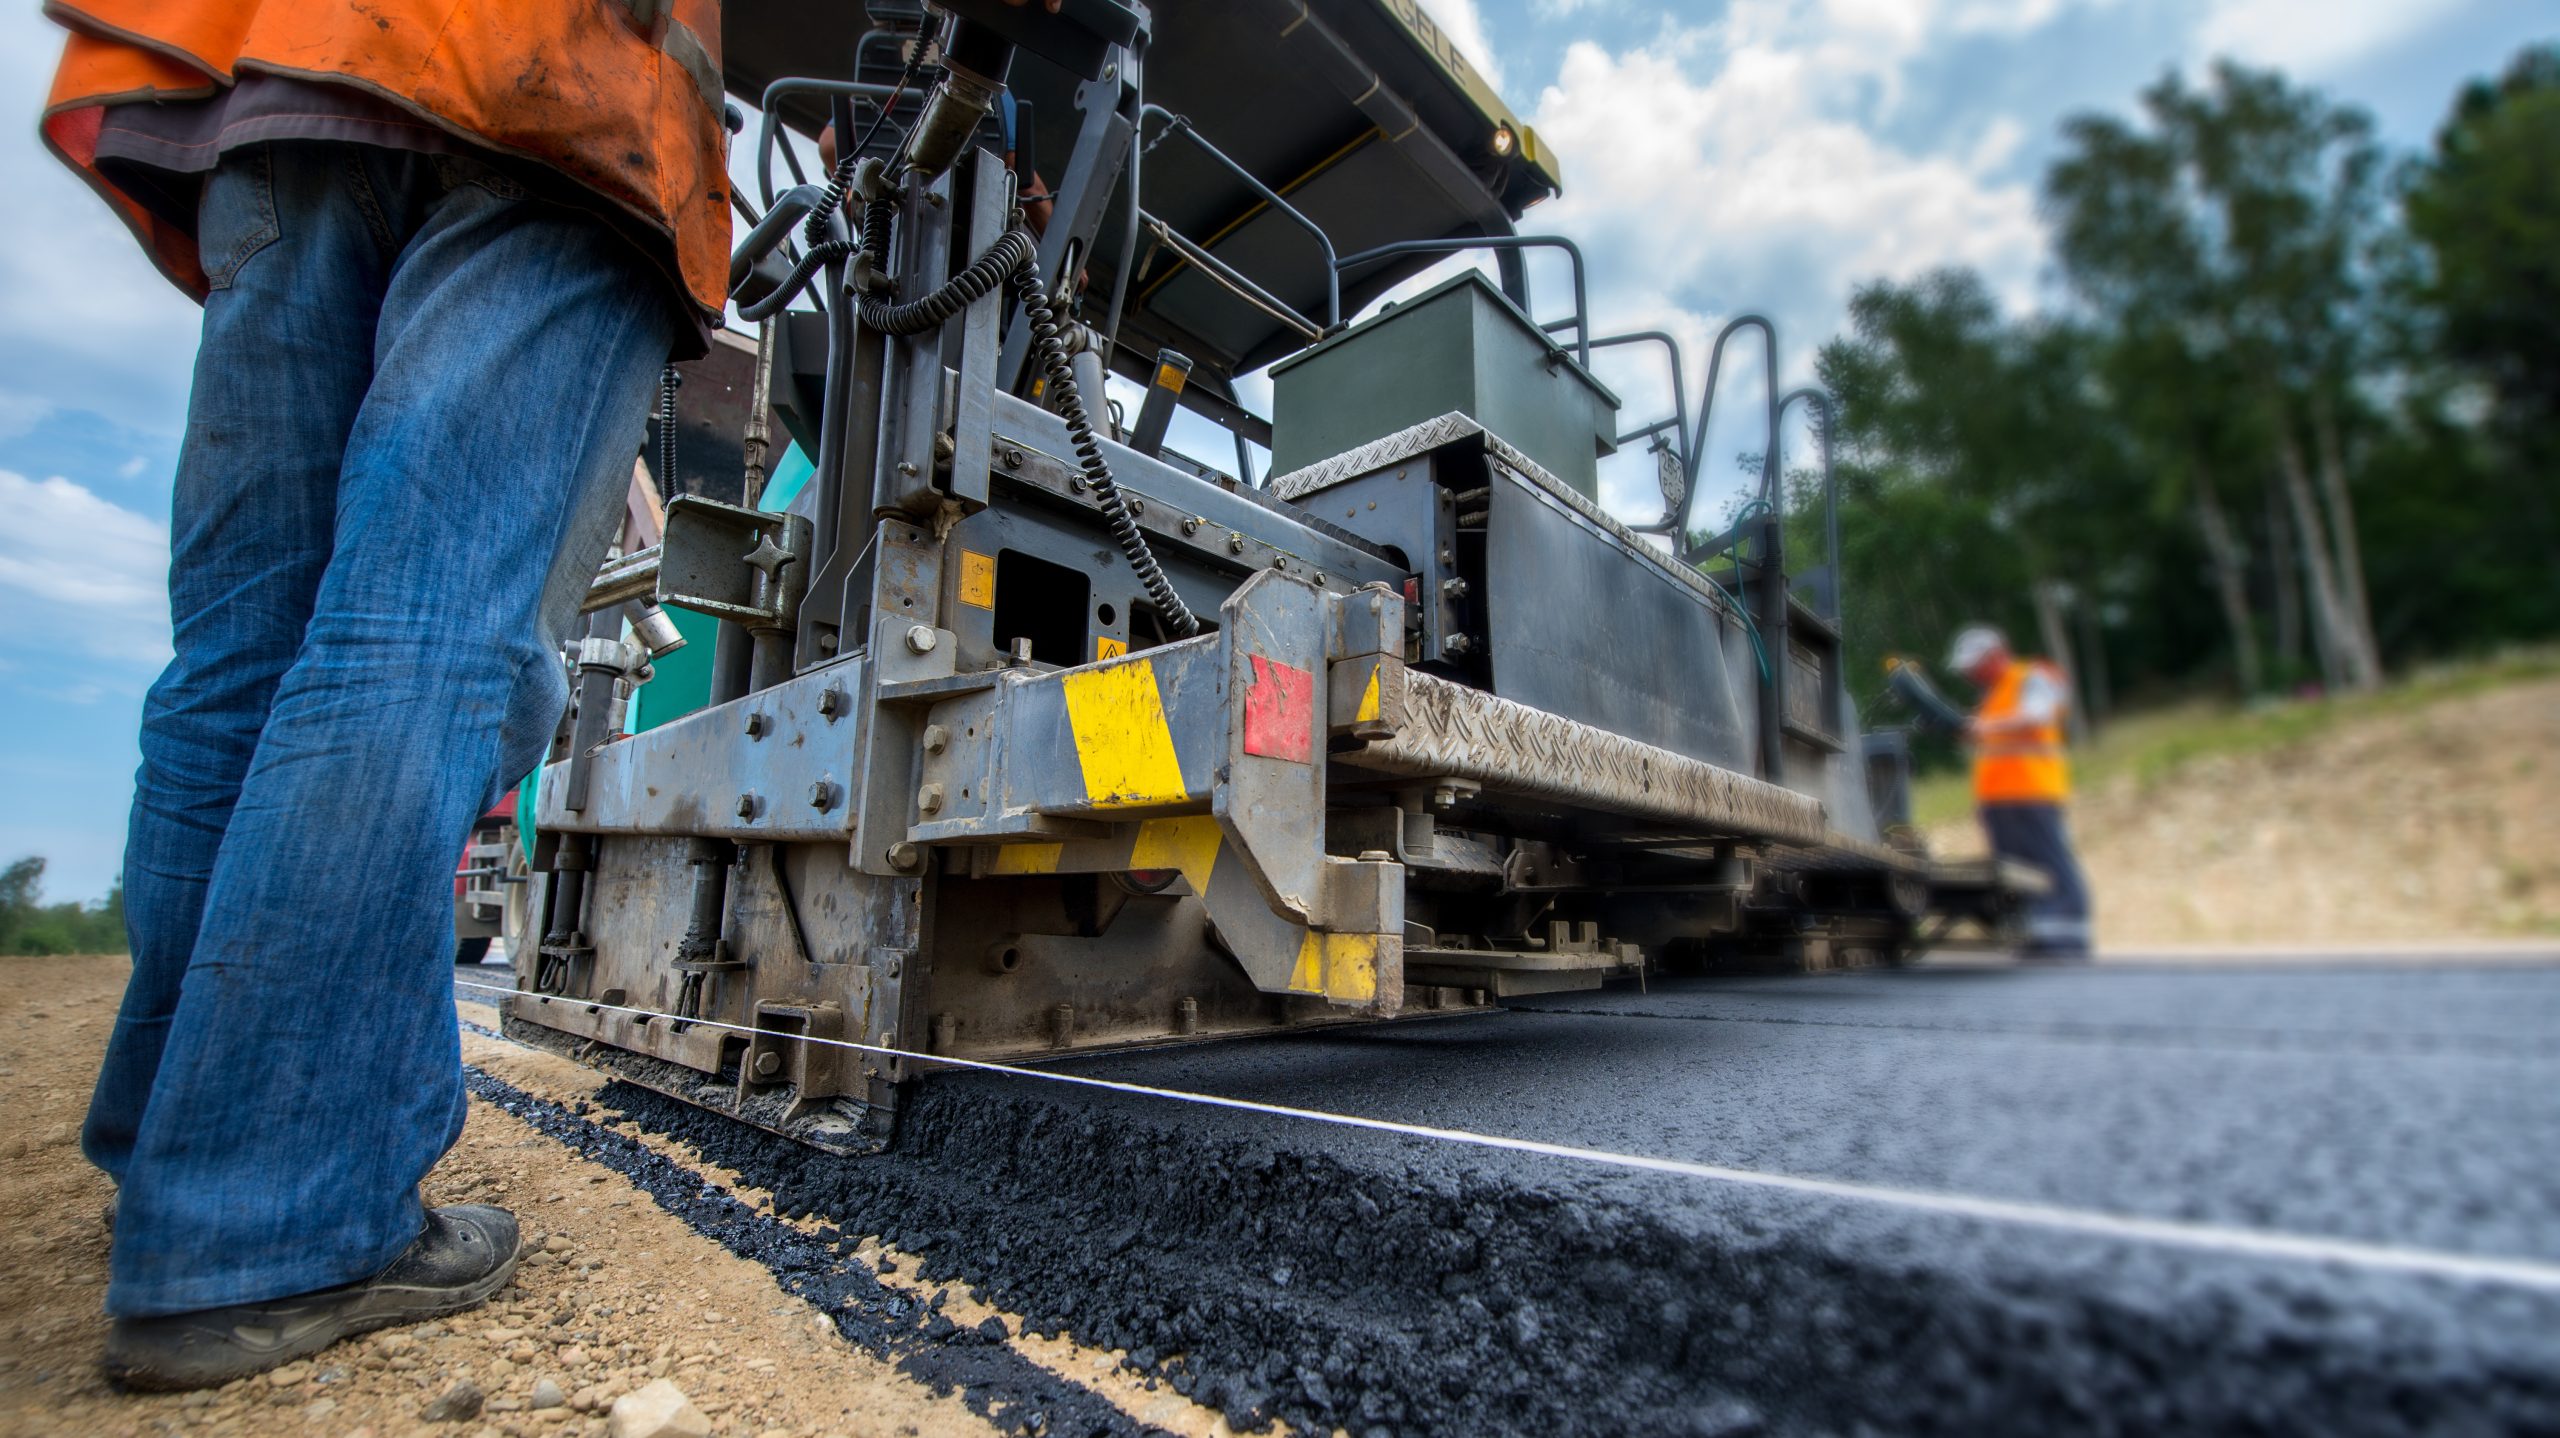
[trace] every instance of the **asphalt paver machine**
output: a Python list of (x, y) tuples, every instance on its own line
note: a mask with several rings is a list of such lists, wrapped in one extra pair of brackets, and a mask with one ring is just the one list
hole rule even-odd
[[(763, 98), (758, 187), (732, 276), (771, 394), (745, 421), (775, 417), (816, 467), (787, 508), (673, 497), (660, 545), (615, 559), (595, 581), (571, 710), (540, 781), (508, 1026), (684, 1098), (834, 1149), (878, 1145), (918, 1061), (809, 1040), (996, 1061), (1486, 1008), (1507, 996), (1591, 987), (1669, 963), (1755, 957), (1816, 966), (1893, 961), (1908, 949), (1930, 899), (1926, 862), (1882, 837), (1832, 604), (1791, 591), (1776, 515), (1759, 515), (1741, 559), (1706, 573), (1597, 503), (1597, 460), (1623, 441), (1689, 428), (1683, 416), (1622, 433), (1617, 398), (1597, 378), (1578, 251), (1514, 226), (1559, 184), (1558, 164), (1410, 0), (1188, 0), (807, 7), (731, 0), (725, 61), (731, 90)], [(622, 701), (650, 655), (619, 617), (635, 601), (717, 620), (708, 702), (683, 717), (625, 734)], [(1571, 307), (1532, 308), (1524, 251), (1559, 248), (1576, 276)], [(1449, 255), (1492, 258), (1356, 324), (1345, 319)], [(1188, 457), (1165, 443), (1177, 409), (1235, 438), (1234, 456)], [(1670, 512), (1656, 530), (1688, 534), (1677, 447), (1661, 443)], [(1270, 418), (1250, 412), (1236, 378), (1268, 370)], [(822, 129), (842, 155), (802, 163)]]

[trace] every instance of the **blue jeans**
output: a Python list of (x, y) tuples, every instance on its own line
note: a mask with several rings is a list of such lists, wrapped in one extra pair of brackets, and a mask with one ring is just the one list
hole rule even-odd
[(211, 283), (175, 488), (170, 581), (175, 655), (147, 696), (124, 870), (133, 968), (82, 1135), (86, 1155), (120, 1184), (107, 1307), (116, 1316), (155, 1316), (308, 1292), (369, 1277), (423, 1228), (418, 1182), (458, 1137), (465, 1112), (452, 993), (452, 872), (472, 820), (540, 759), (567, 696), (557, 648), (619, 521), (652, 386), (678, 324), (669, 280), (590, 212), (547, 200), (495, 165), (346, 144), (282, 143), (230, 153), (204, 184), (198, 236)]
[(2057, 957), (2087, 957), (2092, 941), (2089, 890), (2071, 840), (2064, 806), (2052, 803), (1982, 803), (1978, 812), (1994, 855), (2021, 863), (2043, 874), (2049, 881), (2047, 892), (2030, 902), (2026, 916), (2029, 953)]

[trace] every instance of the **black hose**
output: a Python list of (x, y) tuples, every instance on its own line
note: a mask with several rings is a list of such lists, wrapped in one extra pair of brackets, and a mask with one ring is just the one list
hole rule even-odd
[[(1048, 398), (1067, 425), (1084, 475), (1121, 549), (1169, 630), (1186, 639), (1200, 632), (1199, 620), (1175, 591), (1130, 512), (1103, 457), (1075, 381), (1056, 318), (1042, 286), (1036, 264), (1027, 261), (1008, 276), (1022, 310), (1048, 384)], [(1030, 249), (1029, 237), (1017, 229), (1007, 237), (1020, 236), (1025, 251)]]
[(862, 300), (857, 311), (863, 327), (890, 335), (909, 336), (937, 328), (995, 289), (1007, 276), (1032, 265), (1037, 254), (1028, 233), (1015, 228), (1004, 233), (984, 254), (934, 292), (908, 303), (891, 304), (871, 299)]
[[(1067, 426), (1084, 476), (1116, 542), (1169, 629), (1185, 639), (1199, 633), (1200, 622), (1174, 589), (1130, 511), (1103, 456), (1076, 383), (1054, 311), (1041, 285), (1034, 242), (1026, 230), (1009, 229), (979, 258), (930, 295), (899, 305), (865, 299), (857, 311), (863, 327), (893, 335), (915, 335), (947, 322), (1002, 283), (1009, 283), (1022, 310), (1048, 384), (1048, 399)], [(875, 202), (864, 214), (865, 247), (882, 254), (892, 207)]]
[(675, 366), (671, 364), (663, 368), (660, 380), (658, 481), (662, 499), (671, 500), (676, 496), (675, 465), (677, 444), (676, 435), (676, 394), (684, 379)]
[(847, 258), (860, 248), (850, 240), (822, 240), (803, 254), (785, 278), (771, 294), (751, 304), (741, 304), (739, 308), (741, 318), (751, 323), (760, 323), (778, 314), (806, 288), (812, 278), (823, 265)]

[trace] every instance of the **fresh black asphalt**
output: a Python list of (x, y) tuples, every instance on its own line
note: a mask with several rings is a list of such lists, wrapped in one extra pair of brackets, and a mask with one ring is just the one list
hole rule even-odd
[[(888, 1156), (836, 1159), (618, 1085), (605, 1097), (852, 1233), (883, 1233), (1039, 1328), (1130, 1351), (1132, 1362), (1244, 1422), (1387, 1433), (2560, 1432), (2560, 1291), (2191, 1249), (1624, 1170), (992, 1076), (948, 1076), (915, 1093)], [(1495, 1014), (1073, 1061), (1074, 1072), (1310, 1108), (1751, 1169), (2560, 1265), (2560, 964), (2276, 965), (2272, 967), (1956, 968), (1801, 978), (1695, 979), (1535, 1001)]]

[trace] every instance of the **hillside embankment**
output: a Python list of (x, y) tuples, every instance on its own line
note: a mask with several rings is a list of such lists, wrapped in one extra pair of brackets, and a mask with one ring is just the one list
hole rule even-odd
[[(2560, 934), (2560, 656), (2539, 656), (2422, 675), (2373, 697), (2238, 711), (2193, 706), (2120, 720), (2081, 754), (2073, 824), (2094, 891), (2101, 948), (2196, 944), (2349, 945), (2545, 939)], [(1918, 797), (1933, 851), (1951, 855), (1981, 852), (1958, 776), (1938, 777)]]

